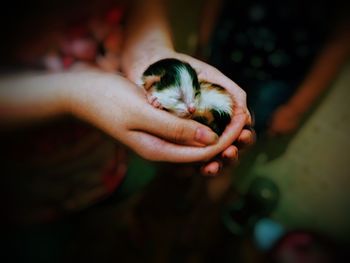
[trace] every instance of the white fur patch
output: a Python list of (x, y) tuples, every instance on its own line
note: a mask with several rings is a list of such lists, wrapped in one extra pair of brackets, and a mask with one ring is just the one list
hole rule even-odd
[(193, 81), (187, 69), (183, 67), (182, 67), (178, 69), (178, 74), (179, 72), (181, 86), (180, 89), (182, 90), (183, 98), (183, 99), (187, 105), (190, 105), (194, 100), (195, 91), (193, 85)]
[(184, 117), (188, 116), (188, 114), (187, 105), (183, 102), (182, 97), (181, 90), (177, 87), (172, 86), (165, 89), (159, 91), (154, 89), (153, 91), (152, 89), (152, 95), (155, 96), (162, 106), (164, 108), (168, 110), (176, 115), (180, 117)]
[(199, 103), (198, 109), (203, 112), (209, 110), (213, 109), (219, 112), (224, 112), (230, 114), (228, 115), (232, 115), (232, 112), (233, 102), (231, 98), (232, 97), (227, 94), (223, 93), (214, 88), (207, 88), (201, 90), (201, 97)]
[(188, 117), (190, 114), (188, 110), (188, 106), (194, 105), (194, 101), (195, 91), (193, 85), (193, 81), (191, 76), (185, 67), (178, 67), (177, 71), (179, 78), (180, 85), (178, 87), (177, 85), (168, 87), (161, 90), (154, 89), (150, 90), (151, 94), (156, 97), (159, 102), (162, 106), (164, 108), (168, 110), (176, 115), (180, 117)]

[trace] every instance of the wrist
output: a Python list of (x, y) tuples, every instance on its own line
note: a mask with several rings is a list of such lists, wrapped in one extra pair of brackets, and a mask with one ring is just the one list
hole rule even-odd
[(303, 114), (306, 110), (306, 104), (303, 100), (295, 99), (297, 100), (292, 100), (287, 104), (289, 108), (299, 115)]
[(298, 101), (290, 100), (292, 101), (290, 101), (284, 105), (284, 108), (288, 110), (288, 112), (294, 113), (293, 114), (293, 115), (298, 116), (302, 116), (305, 111), (304, 109), (304, 105), (302, 105), (302, 103)]
[(19, 123), (29, 121), (36, 121), (60, 115), (64, 112), (63, 94), (62, 83), (59, 81), (60, 77), (56, 74), (44, 74), (41, 72), (32, 72), (30, 73), (24, 73), (5, 77), (1, 80), (0, 89), (1, 110), (0, 117), (3, 120), (9, 123)]
[(88, 71), (67, 73), (60, 81), (64, 82), (63, 88), (59, 90), (58, 98), (61, 109), (66, 113), (67, 113), (79, 116), (89, 108), (94, 108), (94, 101), (98, 96), (99, 92), (105, 92), (105, 94), (110, 87), (114, 88), (117, 86), (115, 81), (116, 75), (111, 73), (89, 70)]

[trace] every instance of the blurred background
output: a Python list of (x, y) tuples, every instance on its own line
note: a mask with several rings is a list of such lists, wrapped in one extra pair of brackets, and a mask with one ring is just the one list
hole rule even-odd
[[(146, 161), (118, 146), (104, 135), (85, 124), (66, 118), (28, 128), (22, 131), (1, 134), (3, 169), (2, 202), (5, 213), (15, 213), (14, 217), (4, 221), (4, 259), (10, 262), (271, 262), (347, 262), (350, 237), (350, 199), (349, 138), (350, 128), (348, 103), (350, 98), (349, 31), (349, 4), (344, 1), (257, 1), (179, 0), (170, 2), (169, 14), (177, 50), (197, 57), (215, 66), (241, 86), (248, 93), (248, 103), (254, 117), (257, 140), (256, 145), (240, 154), (240, 164), (224, 170), (222, 175), (214, 178), (204, 178), (186, 166), (153, 163)], [(16, 27), (2, 25), (12, 41), (3, 44), (3, 64), (11, 67), (2, 67), (4, 72), (27, 68), (39, 68), (54, 71), (67, 70), (77, 62), (92, 63), (108, 71), (118, 70), (118, 58), (122, 39), (124, 4), (106, 10), (102, 8), (98, 17), (80, 19), (61, 32), (52, 24), (52, 39), (60, 39), (60, 45), (48, 47), (43, 40), (23, 49), (15, 40), (21, 38), (12, 31)], [(39, 13), (41, 9), (59, 12), (60, 0), (31, 8)], [(103, 171), (105, 189), (94, 188), (96, 171)], [(74, 175), (74, 182), (68, 189), (60, 174)], [(117, 163), (125, 164), (126, 174), (119, 170)], [(27, 14), (23, 7), (18, 9), (18, 15)], [(97, 33), (107, 28), (108, 33)], [(9, 55), (15, 51), (15, 59)], [(106, 160), (101, 167), (100, 160)]]

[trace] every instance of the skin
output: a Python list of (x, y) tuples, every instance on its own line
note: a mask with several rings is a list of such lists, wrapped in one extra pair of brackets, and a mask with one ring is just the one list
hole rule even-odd
[[(147, 1), (138, 1), (134, 8), (129, 20), (126, 32), (127, 36), (122, 59), (122, 66), (127, 78), (136, 83), (142, 83), (142, 74), (147, 67), (160, 59), (169, 58), (175, 58), (189, 63), (197, 72), (199, 80), (202, 80), (220, 85), (230, 92), (234, 100), (233, 119), (217, 142), (216, 146), (218, 150), (216, 154), (220, 156), (222, 160), (208, 161), (202, 168), (202, 174), (217, 174), (220, 170), (223, 159), (235, 160), (238, 159), (238, 150), (252, 144), (255, 140), (254, 133), (250, 130), (242, 128), (252, 125), (251, 117), (246, 105), (246, 94), (241, 88), (215, 68), (209, 65), (184, 54), (179, 53), (174, 50), (170, 29), (165, 16), (164, 4), (162, 0), (151, 0)], [(144, 14), (148, 14), (147, 19), (144, 19)]]
[[(65, 114), (69, 114), (86, 121), (99, 128), (130, 148), (145, 159), (156, 161), (164, 161), (176, 163), (185, 163), (200, 162), (204, 164), (201, 170), (204, 175), (216, 175), (222, 166), (222, 160), (211, 161), (215, 156), (220, 156), (224, 159), (236, 160), (238, 153), (238, 146), (231, 144), (236, 141), (239, 146), (245, 146), (253, 142), (253, 135), (251, 131), (242, 128), (246, 125), (251, 125), (251, 118), (246, 106), (246, 95), (238, 86), (214, 68), (189, 56), (175, 52), (171, 40), (169, 27), (164, 16), (163, 3), (159, 0), (139, 1), (135, 6), (128, 22), (125, 45), (123, 50), (122, 69), (126, 77), (96, 70), (84, 69), (78, 72), (48, 73), (34, 73), (0, 77), (0, 128), (5, 129), (12, 128)], [(154, 108), (148, 103), (144, 93), (135, 83), (139, 83), (143, 71), (151, 64), (158, 60), (167, 57), (177, 58), (188, 62), (195, 68), (201, 79), (218, 84), (226, 88), (232, 95), (235, 100), (234, 117), (223, 134), (220, 138), (207, 127), (194, 121), (182, 119), (163, 111)], [(147, 19), (143, 18), (147, 13)]]
[[(291, 133), (296, 130), (299, 126), (304, 114), (311, 108), (313, 104), (326, 89), (330, 87), (331, 82), (344, 64), (348, 60), (350, 52), (350, 38), (349, 29), (350, 23), (348, 18), (342, 21), (338, 21), (333, 37), (329, 40), (320, 54), (304, 80), (295, 93), (288, 102), (280, 106), (272, 115), (267, 133), (271, 136), (276, 136)], [(222, 6), (223, 0), (205, 0), (202, 16), (206, 18), (201, 21), (198, 37), (198, 47), (199, 51), (207, 45), (211, 36)], [(253, 138), (246, 134), (247, 142)], [(242, 133), (246, 133), (243, 129)]]
[(311, 107), (320, 95), (331, 86), (331, 82), (348, 59), (350, 52), (350, 34), (348, 30), (349, 22), (347, 25), (337, 31), (334, 36), (328, 43), (318, 57), (309, 73), (295, 93), (289, 100), (288, 102), (278, 108), (272, 116), (268, 132), (270, 136), (282, 135), (291, 133), (298, 128), (303, 116)]
[[(117, 75), (98, 71), (86, 70), (80, 72), (74, 72), (47, 74), (32, 73), (34, 74), (8, 76), (0, 81), (0, 117), (2, 129), (17, 128), (24, 125), (65, 114), (71, 114), (92, 124), (109, 134), (132, 149), (141, 156), (149, 160), (187, 163), (188, 162), (201, 162), (209, 160), (221, 152), (230, 141), (229, 136), (219, 142), (216, 134), (207, 127), (191, 120), (182, 119), (166, 112), (156, 109), (148, 103), (142, 90), (128, 80)], [(239, 122), (235, 127), (240, 132)], [(131, 100), (133, 105), (129, 107)], [(191, 146), (199, 144), (202, 146)]]
[[(205, 145), (215, 143), (217, 139), (216, 135), (206, 127), (195, 122), (186, 122), (153, 108), (145, 99), (142, 90), (128, 80), (117, 75), (93, 70), (85, 70), (80, 72), (74, 72), (47, 74), (34, 73), (25, 75), (16, 75), (4, 78), (0, 81), (0, 98), (1, 106), (0, 111), (1, 125), (3, 129), (13, 128), (33, 122), (55, 117), (64, 114), (71, 114), (96, 126), (128, 146), (142, 156), (150, 160), (161, 161), (187, 162), (196, 161), (206, 157), (206, 153), (194, 153), (195, 147), (184, 148), (180, 144), (191, 144), (195, 142)], [(133, 102), (133, 106), (129, 107), (131, 101)]]

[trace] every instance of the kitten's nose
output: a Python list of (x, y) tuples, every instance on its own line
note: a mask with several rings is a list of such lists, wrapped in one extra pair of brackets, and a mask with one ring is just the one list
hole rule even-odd
[(196, 111), (196, 110), (195, 106), (191, 105), (189, 106), (188, 107), (188, 112), (192, 114)]

